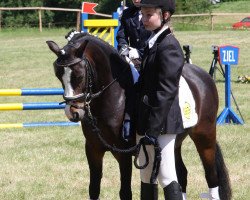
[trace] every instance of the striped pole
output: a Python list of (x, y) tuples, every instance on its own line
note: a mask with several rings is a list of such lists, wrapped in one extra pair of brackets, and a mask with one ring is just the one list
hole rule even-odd
[(62, 95), (64, 94), (64, 90), (61, 88), (25, 88), (23, 89), (0, 89), (0, 96), (28, 96), (51, 95)]
[(31, 123), (12, 123), (0, 124), (0, 129), (13, 128), (24, 128), (39, 127), (43, 127), (60, 126), (78, 126), (82, 125), (80, 123), (70, 122), (33, 122)]
[[(24, 88), (22, 89), (0, 89), (0, 96), (35, 96), (54, 95), (63, 95), (65, 91), (61, 88)], [(0, 104), (0, 111), (4, 111), (23, 110), (38, 110), (57, 109), (61, 109), (65, 108), (65, 104), (60, 104), (57, 102), (35, 102), (33, 103), (8, 103)], [(0, 129), (13, 128), (20, 128), (39, 127), (62, 126), (80, 126), (80, 123), (68, 122), (32, 122), (30, 123), (6, 123), (0, 124)]]
[(55, 109), (63, 109), (65, 108), (65, 104), (61, 104), (61, 105), (57, 102), (36, 102), (34, 103), (12, 103), (0, 104), (0, 111), (18, 110), (38, 110)]

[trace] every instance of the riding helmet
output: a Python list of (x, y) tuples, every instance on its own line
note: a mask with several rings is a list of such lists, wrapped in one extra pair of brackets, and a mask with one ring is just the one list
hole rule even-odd
[(171, 15), (175, 12), (175, 0), (141, 0), (141, 2), (139, 4), (140, 7), (152, 7), (161, 8), (163, 12), (164, 11), (169, 11)]

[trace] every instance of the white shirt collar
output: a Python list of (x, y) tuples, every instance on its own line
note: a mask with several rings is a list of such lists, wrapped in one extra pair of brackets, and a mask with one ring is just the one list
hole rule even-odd
[(166, 30), (167, 28), (168, 30), (168, 26), (163, 26), (161, 30), (156, 34), (153, 33), (150, 37), (148, 41), (149, 49), (152, 48), (152, 47), (155, 43), (160, 34)]

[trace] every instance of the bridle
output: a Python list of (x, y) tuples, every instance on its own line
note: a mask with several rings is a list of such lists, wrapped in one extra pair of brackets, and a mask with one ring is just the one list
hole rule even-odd
[[(56, 65), (62, 67), (71, 67), (84, 61), (85, 63), (84, 68), (85, 66), (86, 74), (86, 78), (85, 85), (87, 85), (85, 91), (77, 95), (75, 95), (71, 97), (66, 97), (64, 94), (63, 97), (65, 101), (59, 103), (62, 104), (66, 103), (66, 104), (76, 108), (79, 109), (87, 110), (88, 114), (89, 117), (92, 118), (92, 115), (90, 109), (90, 102), (94, 99), (98, 97), (113, 84), (121, 77), (119, 76), (117, 77), (113, 80), (107, 85), (102, 87), (98, 92), (94, 93), (93, 94), (94, 74), (94, 68), (91, 64), (88, 58), (84, 55), (83, 54), (82, 58), (77, 58), (73, 59), (65, 64), (60, 63), (58, 59), (55, 62)], [(74, 103), (76, 101), (83, 101), (84, 105), (83, 107), (79, 106)], [(127, 68), (125, 68), (124, 72)], [(121, 75), (123, 74), (122, 72)]]

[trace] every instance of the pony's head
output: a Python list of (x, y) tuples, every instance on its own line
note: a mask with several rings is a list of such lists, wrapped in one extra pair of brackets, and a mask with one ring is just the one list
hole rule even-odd
[[(56, 77), (59, 79), (64, 89), (64, 93), (63, 97), (66, 103), (65, 111), (66, 115), (70, 120), (75, 122), (80, 121), (84, 118), (86, 108), (89, 104), (91, 100), (91, 95), (102, 87), (106, 85), (113, 80), (114, 73), (121, 72), (119, 68), (124, 65), (119, 56), (115, 49), (105, 42), (87, 33), (78, 33), (61, 49), (54, 41), (46, 41), (51, 51), (57, 55), (57, 59), (54, 63), (54, 69)], [(114, 65), (116, 66), (114, 70), (110, 70)], [(117, 64), (118, 61), (123, 64)]]
[(84, 51), (89, 41), (85, 39), (86, 33), (81, 33), (74, 36), (63, 48), (59, 48), (59, 47), (55, 42), (51, 41), (46, 41), (51, 51), (57, 55), (57, 59), (54, 63), (54, 71), (56, 76), (60, 81), (64, 89), (64, 93), (63, 97), (66, 103), (65, 111), (66, 115), (70, 120), (75, 122), (79, 121), (83, 119), (85, 113), (84, 109), (83, 109), (88, 102), (88, 98), (87, 96), (89, 91), (90, 78), (91, 70), (89, 66), (90, 64), (86, 57), (84, 55)]

